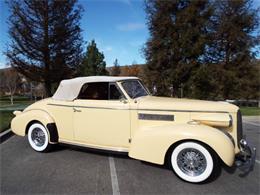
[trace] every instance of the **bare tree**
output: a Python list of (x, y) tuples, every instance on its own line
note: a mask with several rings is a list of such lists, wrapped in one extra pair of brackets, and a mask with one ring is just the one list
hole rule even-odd
[(45, 94), (46, 94), (45, 91), (44, 85), (41, 83), (39, 83), (35, 86), (34, 91), (34, 95), (35, 99), (39, 98), (39, 96), (42, 100), (43, 99)]
[(20, 81), (20, 77), (18, 73), (14, 69), (10, 68), (11, 69), (6, 69), (5, 71), (1, 73), (1, 83), (2, 87), (6, 90), (7, 93), (10, 97), (10, 102), (13, 106), (13, 98), (16, 91), (19, 85)]

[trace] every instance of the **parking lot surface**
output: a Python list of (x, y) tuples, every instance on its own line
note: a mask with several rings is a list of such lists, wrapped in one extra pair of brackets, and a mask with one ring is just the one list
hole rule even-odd
[(69, 146), (58, 146), (57, 149), (49, 153), (39, 153), (32, 150), (29, 145), (26, 137), (13, 136), (0, 145), (1, 179), (1, 194), (80, 194), (260, 194), (260, 174), (259, 170), (260, 166), (260, 124), (258, 120), (244, 120), (244, 133), (249, 141), (257, 148), (257, 156), (254, 171), (242, 178), (239, 170), (223, 168), (220, 175), (215, 181), (205, 184), (190, 184), (177, 178), (172, 171), (163, 166), (159, 166), (128, 158), (127, 155), (116, 155), (93, 151), (86, 149)]

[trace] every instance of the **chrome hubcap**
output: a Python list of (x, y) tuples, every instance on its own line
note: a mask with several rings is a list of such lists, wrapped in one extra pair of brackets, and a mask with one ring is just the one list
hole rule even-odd
[(179, 153), (177, 157), (177, 164), (181, 171), (190, 176), (196, 176), (200, 175), (205, 171), (207, 164), (206, 158), (205, 157), (199, 150), (192, 148), (186, 148)]
[(43, 146), (45, 142), (45, 138), (46, 140), (44, 132), (39, 128), (34, 128), (36, 129), (33, 129), (31, 134), (31, 138), (35, 145), (39, 147)]

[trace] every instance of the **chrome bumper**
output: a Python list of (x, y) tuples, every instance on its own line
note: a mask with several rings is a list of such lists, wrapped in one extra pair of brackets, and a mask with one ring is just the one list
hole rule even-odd
[(236, 155), (236, 158), (235, 163), (238, 168), (245, 174), (253, 170), (255, 162), (256, 152), (256, 148), (249, 145), (245, 139), (241, 139), (239, 143), (240, 147), (240, 153)]

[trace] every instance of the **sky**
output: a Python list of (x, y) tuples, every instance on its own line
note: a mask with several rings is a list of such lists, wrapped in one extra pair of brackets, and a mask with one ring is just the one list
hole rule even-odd
[[(87, 43), (93, 39), (95, 40), (100, 51), (104, 53), (105, 59), (107, 66), (112, 66), (116, 58), (120, 65), (130, 65), (134, 62), (135, 63), (141, 64), (145, 63), (145, 59), (142, 50), (145, 43), (149, 37), (149, 33), (146, 24), (146, 15), (144, 9), (144, 0), (79, 0), (79, 4), (83, 6), (84, 10), (81, 22), (82, 33), (84, 41), (84, 47), (86, 50)], [(7, 6), (4, 2), (4, 0), (0, 0), (0, 68), (4, 68), (7, 60), (3, 53), (7, 48), (8, 42), (10, 41), (8, 35), (8, 27), (7, 22), (9, 13)], [(258, 7), (260, 6), (260, 0), (254, 0), (254, 4)]]
[[(84, 48), (86, 51), (87, 43), (93, 39), (95, 40), (100, 51), (104, 53), (105, 59), (107, 66), (112, 66), (117, 58), (120, 65), (130, 65), (134, 62), (140, 64), (145, 63), (145, 60), (142, 51), (143, 46), (149, 36), (149, 34), (146, 25), (146, 16), (144, 10), (144, 4), (142, 0), (79, 0), (79, 4), (83, 6), (84, 10), (81, 22), (82, 33), (84, 41)], [(0, 68), (4, 68), (7, 60), (3, 53), (7, 49), (8, 41), (9, 41), (7, 20), (9, 14), (7, 5), (4, 2), (4, 0), (0, 0)]]

